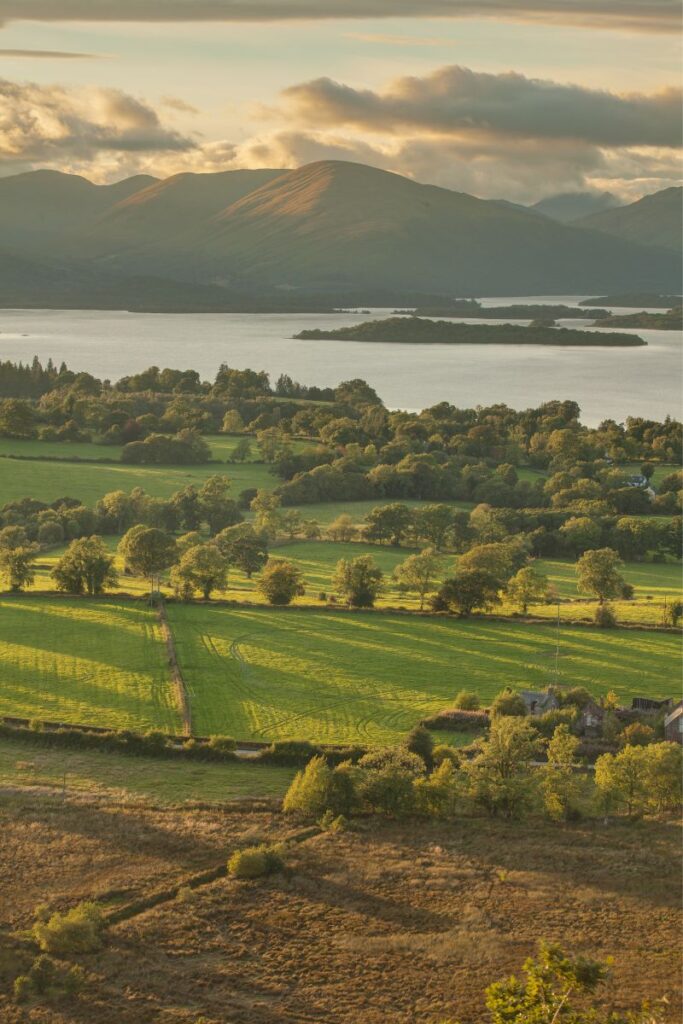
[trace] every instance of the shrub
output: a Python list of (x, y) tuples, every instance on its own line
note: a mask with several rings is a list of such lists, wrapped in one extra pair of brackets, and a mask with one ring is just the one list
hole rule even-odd
[(218, 752), (225, 753), (233, 752), (236, 750), (237, 746), (236, 740), (232, 737), (222, 736), (211, 736), (209, 742), (210, 749)]
[(176, 895), (176, 901), (182, 904), (188, 904), (194, 902), (198, 896), (190, 886), (180, 886)]
[(616, 628), (617, 624), (617, 620), (613, 609), (607, 604), (597, 605), (594, 617), (595, 624), (601, 628), (606, 629)]
[(261, 752), (260, 760), (271, 763), (286, 765), (305, 765), (313, 757), (322, 753), (321, 749), (308, 741), (286, 740), (284, 741), (275, 741)]
[(432, 755), (434, 766), (438, 768), (443, 762), (447, 761), (453, 764), (457, 769), (461, 762), (461, 758), (456, 748), (448, 744), (439, 744), (434, 747)]
[(318, 823), (322, 830), (330, 833), (337, 834), (344, 832), (348, 829), (349, 825), (348, 819), (342, 814), (336, 816), (332, 810), (327, 810)]
[(283, 848), (281, 844), (274, 845), (262, 844), (257, 846), (249, 847), (234, 852), (228, 861), (227, 868), (230, 875), (235, 878), (247, 880), (266, 876), (284, 870), (284, 861), (282, 856)]
[(619, 737), (619, 742), (621, 746), (646, 746), (655, 740), (655, 732), (653, 728), (640, 722), (633, 722), (625, 727)]
[(351, 813), (356, 803), (355, 783), (350, 762), (344, 762), (333, 769), (327, 763), (323, 755), (311, 758), (304, 770), (299, 771), (292, 782), (284, 798), (283, 807), (284, 812), (314, 818), (326, 812), (336, 815)]
[(375, 812), (383, 813), (396, 817), (409, 813), (414, 808), (414, 796), (413, 781), (424, 774), (424, 761), (418, 756), (410, 751), (398, 749), (374, 750), (360, 759), (359, 767), (362, 771), (360, 778), (360, 795)]
[(492, 716), (516, 716), (521, 717), (527, 715), (527, 709), (524, 701), (520, 694), (507, 687), (496, 696), (491, 706), (490, 711)]
[(558, 709), (552, 709), (540, 715), (530, 717), (530, 722), (540, 735), (548, 739), (552, 737), (558, 725), (566, 725), (571, 729), (577, 720), (578, 716), (577, 709), (573, 705)]
[(478, 694), (472, 691), (468, 691), (463, 689), (457, 694), (453, 703), (453, 707), (459, 710), (477, 711), (480, 707), (480, 700)]
[(431, 736), (427, 729), (422, 726), (417, 725), (409, 734), (406, 740), (406, 746), (408, 750), (421, 758), (424, 762), (428, 770), (431, 770), (433, 763), (433, 741)]
[(35, 959), (27, 975), (21, 975), (16, 978), (13, 985), (14, 997), (17, 1002), (24, 1002), (34, 995), (45, 996), (49, 998), (74, 995), (83, 985), (85, 981), (84, 971), (78, 966), (64, 967), (48, 956), (43, 954)]
[(104, 922), (100, 908), (94, 902), (83, 902), (63, 914), (56, 911), (47, 921), (39, 919), (33, 924), (32, 935), (41, 950), (48, 953), (65, 954), (89, 953), (101, 948)]
[(415, 807), (417, 811), (430, 817), (445, 818), (452, 816), (455, 810), (455, 805), (457, 797), (457, 784), (456, 777), (457, 767), (450, 759), (444, 759), (430, 776), (415, 779), (413, 784)]
[(13, 984), (13, 990), (14, 998), (17, 1003), (21, 1003), (27, 1001), (32, 993), (33, 989), (30, 978), (26, 975), (21, 975), (16, 977)]
[(446, 709), (434, 716), (423, 720), (422, 725), (431, 730), (449, 730), (476, 731), (489, 726), (489, 716), (483, 711), (471, 711), (452, 709)]

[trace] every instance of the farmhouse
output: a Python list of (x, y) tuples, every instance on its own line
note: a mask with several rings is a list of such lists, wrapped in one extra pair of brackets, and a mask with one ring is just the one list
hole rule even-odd
[(664, 731), (666, 740), (683, 745), (683, 700), (679, 702), (664, 719)]
[(559, 708), (559, 702), (554, 694), (544, 691), (521, 690), (520, 694), (526, 706), (528, 714), (539, 715), (551, 710)]
[(598, 737), (602, 735), (602, 730), (605, 713), (605, 709), (596, 703), (592, 701), (585, 705), (581, 712), (579, 720), (579, 727), (581, 735), (589, 737)]
[(654, 714), (666, 708), (670, 708), (673, 703), (672, 698), (668, 698), (660, 700), (644, 697), (635, 697), (632, 699), (631, 710), (647, 713)]

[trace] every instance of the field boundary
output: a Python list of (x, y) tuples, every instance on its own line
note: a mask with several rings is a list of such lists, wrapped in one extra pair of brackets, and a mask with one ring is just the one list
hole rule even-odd
[(183, 732), (192, 737), (192, 715), (190, 697), (178, 661), (173, 633), (167, 616), (163, 597), (160, 596), (158, 604), (158, 619), (162, 636), (164, 640), (168, 657), (168, 663), (172, 681), (183, 723)]

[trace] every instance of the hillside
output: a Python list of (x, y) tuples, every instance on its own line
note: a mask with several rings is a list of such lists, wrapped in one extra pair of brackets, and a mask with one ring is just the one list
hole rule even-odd
[[(122, 278), (186, 282), (177, 302), (160, 296), (157, 284), (147, 296), (144, 284), (134, 290), (136, 308), (226, 309), (225, 293), (187, 295), (187, 284), (200, 289), (218, 286), (240, 295), (299, 294), (336, 296), (363, 293), (363, 304), (382, 304), (374, 297), (391, 292), (396, 298), (406, 292), (451, 295), (594, 293), (598, 291), (674, 290), (679, 284), (681, 256), (556, 222), (527, 209), (417, 183), (402, 176), (354, 163), (324, 160), (289, 172), (267, 169), (176, 175), (161, 182), (143, 175), (111, 185), (95, 185), (81, 177), (44, 170), (0, 180), (0, 233), (21, 258), (38, 256), (58, 268), (66, 258), (70, 277), (80, 266), (85, 285), (71, 295), (82, 306), (130, 309), (130, 290), (115, 283)], [(0, 281), (4, 304), (52, 305), (54, 291), (42, 287), (40, 274), (26, 282)], [(101, 279), (91, 296), (86, 282), (100, 273)]]
[(544, 198), (529, 208), (561, 223), (569, 224), (580, 218), (612, 209), (621, 205), (617, 197), (611, 193), (577, 192), (573, 193), (564, 193)]
[(672, 187), (644, 197), (636, 202), (618, 209), (608, 210), (585, 217), (576, 222), (580, 227), (602, 232), (625, 241), (660, 247), (679, 253), (683, 245), (682, 215), (683, 211), (683, 187)]

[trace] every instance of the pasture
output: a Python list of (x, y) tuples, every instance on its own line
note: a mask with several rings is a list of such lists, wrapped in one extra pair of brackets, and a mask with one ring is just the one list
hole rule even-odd
[(506, 685), (534, 688), (554, 683), (585, 686), (598, 695), (614, 689), (624, 702), (635, 695), (668, 696), (678, 690), (680, 642), (678, 636), (637, 631), (602, 631), (579, 627), (559, 629), (508, 622), (361, 613), (174, 605), (168, 609), (180, 664), (190, 696), (195, 731), (199, 734), (231, 734), (243, 739), (305, 738), (321, 742), (357, 742), (370, 745), (396, 742), (421, 719), (447, 705), (461, 688), (474, 689), (486, 702)]
[(65, 787), (68, 791), (96, 795), (107, 794), (126, 799), (143, 799), (164, 803), (178, 803), (186, 801), (222, 801), (245, 798), (282, 797), (294, 775), (294, 769), (241, 762), (217, 764), (137, 757), (108, 752), (45, 748), (37, 744), (0, 739), (0, 776), (4, 783), (18, 786)]
[(111, 599), (89, 600), (29, 597), (0, 599), (0, 715), (79, 723), (140, 730), (159, 729), (170, 733), (181, 731), (181, 722), (168, 672), (165, 649), (154, 613), (143, 605)]

